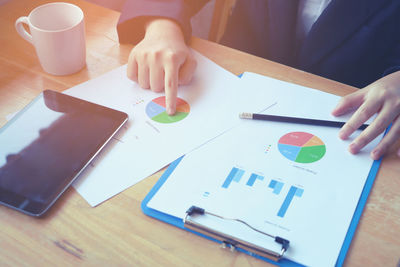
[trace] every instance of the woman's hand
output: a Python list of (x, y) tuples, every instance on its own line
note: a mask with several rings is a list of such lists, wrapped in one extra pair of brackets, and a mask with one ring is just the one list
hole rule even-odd
[[(352, 110), (357, 109), (353, 115), (349, 120), (342, 128), (338, 134), (341, 139), (346, 139), (366, 121), (377, 112), (377, 116), (374, 120), (349, 146), (349, 151), (354, 154), (358, 153), (361, 149), (374, 139), (380, 134), (392, 123), (392, 125), (389, 131), (371, 153), (371, 157), (376, 160), (386, 153), (389, 149), (400, 137), (400, 71), (391, 74), (380, 79), (366, 87), (358, 91), (343, 97), (336, 107), (331, 113), (335, 116), (340, 116)], [(400, 149), (396, 152), (400, 157)]]
[(175, 113), (176, 107), (177, 89), (179, 84), (188, 84), (191, 80), (197, 64), (190, 49), (185, 43), (184, 37), (180, 27), (176, 22), (168, 19), (158, 18), (147, 23), (145, 36), (142, 41), (135, 46), (129, 55), (127, 73), (128, 78), (138, 83), (143, 88), (158, 92), (165, 90), (167, 113), (172, 116)]

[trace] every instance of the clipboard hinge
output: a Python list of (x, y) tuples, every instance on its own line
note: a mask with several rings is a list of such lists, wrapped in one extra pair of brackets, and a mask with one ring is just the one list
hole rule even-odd
[[(247, 223), (241, 220), (222, 217), (222, 216), (205, 211), (205, 209), (195, 206), (191, 206), (186, 212), (183, 220), (185, 228), (187, 228), (214, 238), (222, 242), (221, 245), (222, 248), (229, 248), (233, 253), (238, 248), (240, 248), (259, 255), (266, 257), (275, 261), (279, 261), (283, 257), (285, 253), (288, 249), (290, 244), (289, 240), (283, 238), (278, 236), (271, 235), (253, 227)], [(278, 252), (255, 245), (243, 240), (236, 238), (232, 236), (210, 228), (199, 223), (193, 220), (192, 217), (198, 216), (205, 215), (205, 214), (217, 217), (224, 220), (231, 220), (239, 222), (247, 226), (251, 229), (270, 238), (273, 238), (275, 242), (281, 245), (281, 250)]]

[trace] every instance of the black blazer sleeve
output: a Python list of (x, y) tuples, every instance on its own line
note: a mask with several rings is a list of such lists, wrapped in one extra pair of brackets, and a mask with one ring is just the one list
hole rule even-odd
[(189, 40), (192, 32), (190, 21), (191, 17), (197, 13), (209, 0), (126, 0), (126, 1), (122, 9), (117, 28), (120, 43), (130, 43), (135, 44), (139, 42), (143, 39), (145, 31), (145, 21), (150, 17), (161, 17), (171, 19), (175, 21), (180, 25), (186, 41)]
[(396, 44), (393, 50), (388, 53), (386, 60), (386, 67), (382, 76), (385, 76), (395, 72), (400, 71), (400, 34), (400, 30), (397, 36), (399, 37), (399, 38), (396, 38), (395, 42), (397, 43)]

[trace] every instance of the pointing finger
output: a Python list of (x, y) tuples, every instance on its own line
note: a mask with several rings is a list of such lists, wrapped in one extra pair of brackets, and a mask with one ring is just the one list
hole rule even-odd
[(166, 68), (165, 69), (165, 85), (166, 103), (167, 111), (168, 115), (174, 115), (176, 110), (176, 104), (178, 85), (178, 78), (179, 70), (178, 72), (179, 66), (176, 65), (178, 64), (167, 64)]

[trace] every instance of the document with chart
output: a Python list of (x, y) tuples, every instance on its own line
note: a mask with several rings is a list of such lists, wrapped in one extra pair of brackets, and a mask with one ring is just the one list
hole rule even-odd
[[(246, 121), (237, 127), (187, 155), (183, 159), (147, 205), (151, 208), (182, 219), (188, 207), (195, 205), (220, 216), (239, 219), (267, 233), (285, 238), (290, 241), (290, 247), (284, 257), (307, 266), (334, 266), (362, 191), (372, 163), (368, 155), (374, 144), (369, 145), (361, 155), (353, 155), (346, 151), (349, 142), (340, 141), (337, 136), (337, 129), (315, 126), (294, 125), (276, 122), (254, 121)], [(264, 247), (274, 246), (273, 242), (250, 229), (244, 229), (241, 224), (216, 222), (212, 218), (202, 220), (202, 223), (212, 228)]]
[[(308, 266), (335, 266), (340, 252), (373, 162), (369, 154), (379, 141), (381, 136), (364, 148), (360, 154), (354, 155), (348, 152), (348, 146), (361, 131), (357, 131), (349, 140), (344, 141), (338, 138), (339, 128), (264, 121), (243, 121), (242, 123), (215, 139), (185, 156), (173, 170), (147, 203), (147, 207), (168, 215), (183, 219), (188, 208), (194, 205), (225, 218), (240, 220), (263, 232), (290, 240), (290, 246), (284, 257), (292, 261)], [(280, 98), (276, 105), (267, 110), (270, 114), (300, 115), (312, 118), (316, 111), (320, 112), (322, 118), (327, 118), (332, 105), (337, 102), (338, 97), (321, 92), (309, 92), (305, 98), (303, 88), (296, 85), (286, 85), (280, 81), (273, 81), (256, 75), (246, 83), (256, 80), (270, 83), (269, 90), (274, 90), (274, 86), (280, 86), (282, 91), (276, 94), (294, 95), (292, 97)], [(236, 221), (216, 219), (209, 216), (199, 217), (200, 223), (221, 233), (232, 236), (264, 248), (280, 250), (279, 246), (268, 238)], [(296, 101), (300, 101), (298, 107), (294, 105)]]
[[(82, 174), (74, 186), (90, 205), (95, 206), (124, 190), (159, 170), (181, 156), (227, 130), (240, 120), (231, 114), (238, 114), (238, 107), (242, 105), (258, 106), (258, 111), (265, 105), (264, 101), (255, 104), (245, 97), (252, 97), (238, 87), (239, 78), (229, 72), (193, 50), (198, 64), (191, 83), (179, 88), (176, 111), (174, 116), (167, 116), (164, 93), (158, 93), (140, 88), (138, 84), (128, 79), (125, 65), (96, 78), (66, 90), (65, 93), (92, 102), (125, 112), (129, 115), (129, 120), (120, 132), (109, 143)], [(267, 103), (273, 103), (271, 98)]]

